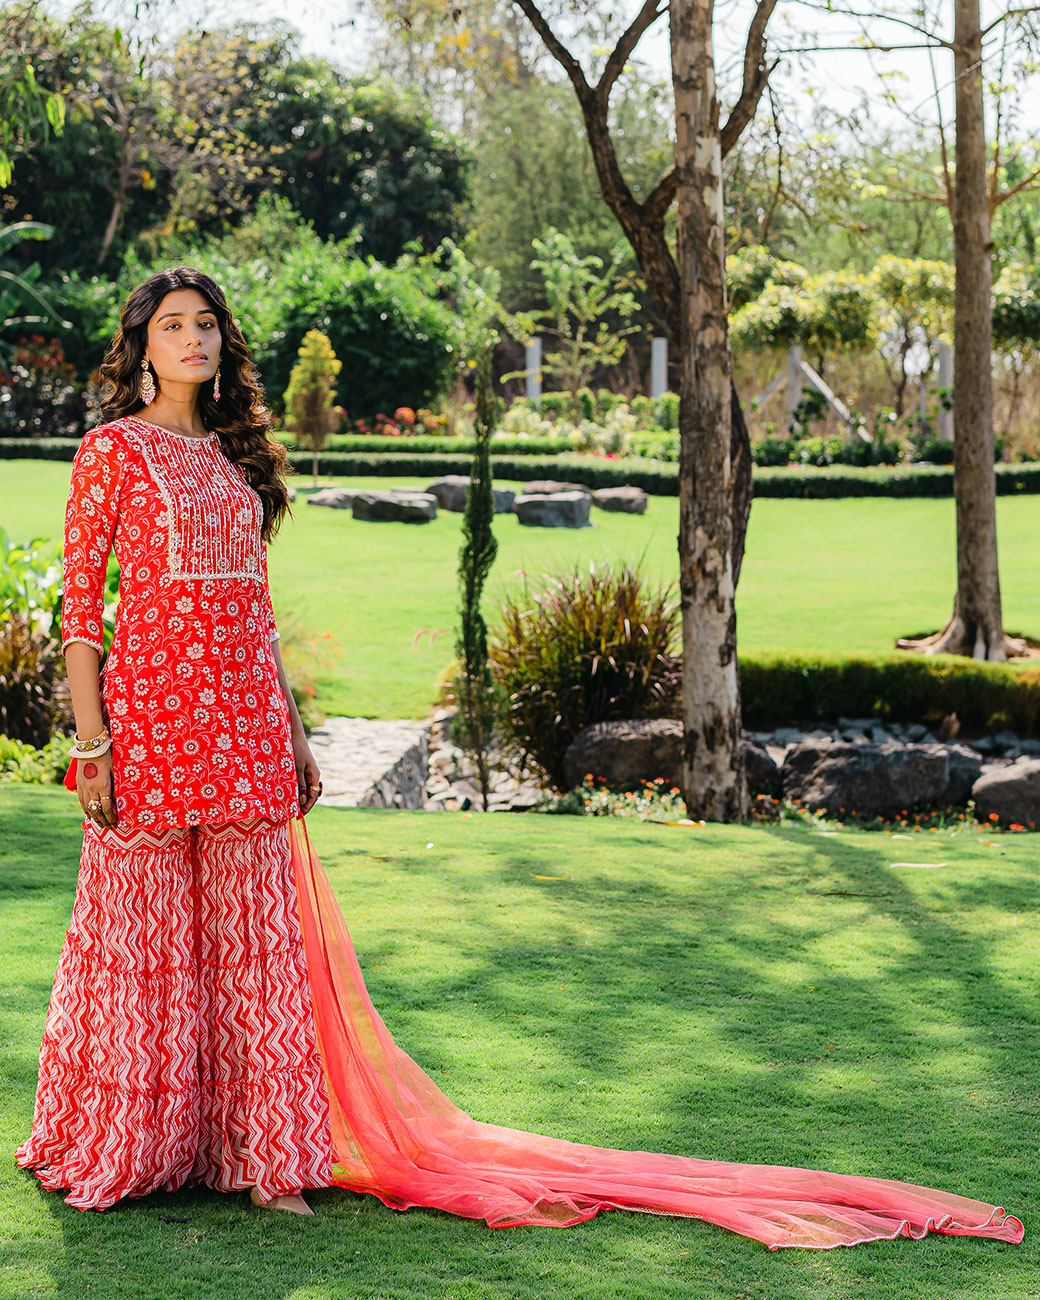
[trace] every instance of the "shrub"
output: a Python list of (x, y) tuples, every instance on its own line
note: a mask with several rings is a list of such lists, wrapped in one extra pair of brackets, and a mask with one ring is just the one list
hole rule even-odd
[(71, 744), (71, 735), (57, 735), (40, 748), (0, 733), (0, 783), (58, 784), (62, 782), (69, 766), (70, 761), (67, 751)]
[(502, 605), (503, 625), (491, 648), (493, 678), (508, 698), (502, 723), (504, 735), (541, 769), (557, 789), (565, 790), (564, 756), (568, 746), (584, 727), (598, 721), (660, 715), (667, 710), (679, 683), (675, 653), (680, 611), (672, 586), (652, 591), (636, 567), (591, 567), (587, 573), (579, 570), (553, 576), (542, 594), (533, 594), (527, 585)]
[[(548, 419), (569, 419), (573, 414), (573, 401), (569, 393), (551, 391), (543, 393), (536, 412)], [(527, 398), (515, 400), (510, 407), (510, 411), (507, 416), (515, 409), (525, 409), (535, 411), (534, 404)]]
[(761, 441), (752, 443), (752, 454), (754, 466), (780, 466), (789, 464), (792, 459), (793, 441), (788, 438), (779, 438), (771, 435)]
[(47, 339), (40, 335), (23, 338), (16, 345), (8, 371), (0, 374), (0, 437), (65, 436), (83, 432), (82, 391), (76, 380), (74, 367), (65, 360), (61, 345), (56, 338)]
[(54, 717), (52, 702), (58, 669), (57, 644), (40, 626), (25, 614), (5, 612), (0, 629), (0, 733), (33, 746), (42, 746), (50, 738)]
[(320, 331), (310, 330), (305, 336), (298, 353), (298, 359), (292, 370), (289, 386), (284, 395), (287, 426), (291, 428), (299, 441), (311, 451), (313, 478), (316, 486), (318, 457), (330, 435), (338, 428), (342, 418), (342, 411), (334, 406), (333, 400), (337, 375), (341, 369), (341, 362), (336, 358), (327, 338)]
[(1040, 720), (1040, 668), (976, 662), (953, 656), (928, 656), (895, 653), (887, 656), (740, 656), (742, 708), (745, 726), (764, 730), (781, 724), (832, 721), (840, 717), (877, 717), (880, 721), (937, 723), (952, 712), (966, 731), (983, 732), (1013, 726), (1019, 734), (1036, 734)]
[(305, 333), (314, 328), (326, 335), (342, 365), (336, 400), (354, 418), (366, 418), (407, 405), (413, 409), (428, 404), (447, 390), (452, 376), (456, 336), (451, 312), (434, 298), (435, 287), (429, 273), (416, 265), (387, 266), (355, 257), (350, 242), (323, 241), (308, 224), (297, 217), (288, 201), (263, 199), (254, 215), (222, 238), (189, 243), (170, 239), (163, 247), (161, 256), (148, 263), (129, 253), (120, 276), (120, 286), (127, 290), (153, 271), (179, 261), (203, 266), (221, 285), (251, 347), (269, 397), (284, 394)]
[(120, 287), (104, 276), (96, 275), (87, 277), (77, 272), (62, 275), (56, 286), (54, 294), (62, 312), (71, 322), (73, 328), (66, 333), (63, 343), (66, 358), (74, 367), (81, 380), (95, 372), (109, 348), (119, 323), (122, 294)]
[[(57, 544), (39, 538), (23, 546), (12, 542), (0, 528), (0, 733), (33, 745), (45, 745), (54, 726), (72, 722), (57, 632), (60, 618), (62, 590), (62, 573)], [(111, 641), (118, 584), (118, 566), (112, 558), (107, 572), (104, 617), (106, 646)]]
[(643, 459), (675, 463), (679, 461), (679, 437), (677, 432), (669, 431), (649, 431), (641, 429), (628, 435), (627, 441), (629, 453)]

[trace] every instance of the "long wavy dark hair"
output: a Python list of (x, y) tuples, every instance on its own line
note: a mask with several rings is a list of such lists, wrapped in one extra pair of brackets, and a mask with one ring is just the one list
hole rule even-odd
[(197, 290), (208, 302), (216, 316), (222, 340), (219, 402), (213, 400), (213, 382), (205, 381), (199, 395), (199, 410), (206, 429), (217, 433), (226, 456), (237, 465), (261, 499), (263, 510), (263, 538), (270, 541), (289, 509), (289, 496), (285, 481), (288, 463), (287, 450), (269, 436), (273, 421), (265, 403), (263, 389), (244, 336), (233, 319), (222, 290), (209, 276), (189, 266), (159, 271), (132, 290), (122, 308), (120, 324), (100, 370), (103, 385), (101, 405), (105, 420), (114, 420), (127, 415), (148, 415), (140, 394), (141, 362), (147, 346), (147, 325), (168, 292), (188, 288)]

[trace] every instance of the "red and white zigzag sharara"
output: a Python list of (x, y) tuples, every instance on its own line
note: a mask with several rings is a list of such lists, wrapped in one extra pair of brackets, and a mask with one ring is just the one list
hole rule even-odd
[(66, 1202), (80, 1208), (106, 1208), (120, 1199), (200, 1183), (225, 1191), (257, 1186), (264, 1198), (330, 1184), (332, 1155), (326, 1082), (315, 1041), (287, 826), (258, 820), (166, 831), (103, 831), (87, 826), (72, 921), (61, 953), (46, 1022), (32, 1134), (16, 1152), (19, 1165), (33, 1167), (45, 1188), (70, 1188)]

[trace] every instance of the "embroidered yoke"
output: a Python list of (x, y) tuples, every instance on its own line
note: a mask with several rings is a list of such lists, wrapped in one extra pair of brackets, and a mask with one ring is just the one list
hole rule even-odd
[(215, 432), (200, 438), (178, 435), (130, 416), (88, 431), (75, 457), (65, 528), (62, 646), (81, 640), (101, 650), (105, 571), (113, 544), (121, 573), (115, 635), (102, 674), (103, 699), (113, 743), (114, 792), (120, 825), (163, 829), (260, 817), (288, 819), (299, 811), (288, 714), (270, 645), (277, 635), (269, 593), (260, 499), (223, 451)]

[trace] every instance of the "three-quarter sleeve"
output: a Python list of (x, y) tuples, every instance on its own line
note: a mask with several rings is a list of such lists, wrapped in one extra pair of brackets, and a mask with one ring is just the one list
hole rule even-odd
[(107, 565), (115, 534), (125, 452), (123, 442), (102, 427), (86, 433), (74, 459), (65, 519), (63, 565), (63, 591), (61, 621), (62, 649), (72, 642), (82, 642), (104, 652), (103, 614)]
[(264, 621), (268, 630), (270, 641), (273, 642), (281, 638), (277, 629), (270, 592), (267, 558), (267, 545), (263, 541), (260, 548), (262, 577)]

